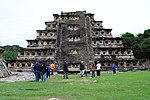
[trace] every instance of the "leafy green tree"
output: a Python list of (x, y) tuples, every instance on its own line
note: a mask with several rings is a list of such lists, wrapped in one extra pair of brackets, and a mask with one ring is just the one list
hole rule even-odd
[(122, 39), (124, 47), (129, 48), (131, 48), (133, 51), (134, 56), (138, 59), (150, 59), (150, 29), (146, 30), (145, 30), (143, 34), (140, 33), (135, 36), (131, 33), (127, 32), (123, 34), (122, 35)]
[(122, 39), (124, 47), (129, 48), (133, 48), (135, 45), (136, 39), (134, 35), (131, 33), (127, 32), (123, 34), (122, 35)]
[(16, 60), (18, 55), (18, 51), (22, 50), (24, 48), (17, 46), (19, 45), (15, 45), (11, 46), (8, 45), (4, 46), (0, 46), (0, 48), (4, 49), (4, 51), (3, 56), (5, 60)]
[(4, 49), (0, 47), (0, 52), (4, 52)]
[(139, 42), (139, 47), (141, 51), (142, 55), (143, 53), (143, 58), (146, 59), (150, 59), (150, 38), (144, 38), (142, 42), (140, 44)]
[(148, 29), (144, 31), (143, 37), (146, 38), (150, 38), (150, 29)]
[(7, 60), (16, 60), (18, 52), (16, 51), (5, 51), (4, 54), (4, 58)]

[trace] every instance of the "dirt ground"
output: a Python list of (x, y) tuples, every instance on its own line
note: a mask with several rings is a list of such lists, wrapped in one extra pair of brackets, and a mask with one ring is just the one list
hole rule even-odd
[(35, 80), (35, 78), (34, 73), (30, 72), (12, 72), (11, 71), (12, 75), (4, 78), (0, 78), (0, 81), (10, 82), (21, 81), (34, 80)]

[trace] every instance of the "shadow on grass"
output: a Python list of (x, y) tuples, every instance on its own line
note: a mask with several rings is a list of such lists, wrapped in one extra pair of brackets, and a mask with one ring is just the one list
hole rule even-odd
[(29, 80), (31, 81), (27, 81), (30, 82), (35, 82), (35, 80)]
[(40, 89), (29, 88), (24, 90), (31, 91), (36, 91)]

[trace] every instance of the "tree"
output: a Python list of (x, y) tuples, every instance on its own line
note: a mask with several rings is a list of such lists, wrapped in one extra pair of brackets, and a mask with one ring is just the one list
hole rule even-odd
[(144, 31), (143, 37), (146, 38), (150, 38), (150, 29), (148, 29)]
[(4, 51), (3, 56), (5, 60), (16, 60), (17, 59), (18, 51), (22, 50), (24, 48), (17, 46), (19, 45), (15, 45), (11, 46), (8, 45), (4, 46), (0, 46), (0, 49), (1, 47)]
[(0, 53), (4, 52), (4, 49), (0, 47)]
[(122, 33), (122, 37), (121, 35), (122, 39), (124, 47), (129, 48), (131, 48), (133, 51), (134, 56), (138, 59), (150, 59), (150, 29), (146, 29), (148, 30), (145, 30), (143, 34), (141, 33), (140, 33), (135, 36), (131, 33), (127, 32), (123, 34)]
[(129, 48), (133, 48), (135, 45), (136, 40), (135, 42), (136, 39), (134, 35), (131, 33), (127, 32), (123, 34), (122, 35), (122, 39), (124, 47)]
[(142, 55), (143, 53), (143, 58), (146, 59), (150, 59), (150, 38), (144, 38), (142, 42), (140, 44), (139, 42), (139, 47), (141, 51)]

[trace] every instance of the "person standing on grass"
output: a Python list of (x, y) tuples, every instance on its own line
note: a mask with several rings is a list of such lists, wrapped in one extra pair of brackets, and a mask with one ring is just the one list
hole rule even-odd
[(33, 62), (32, 64), (31, 62), (31, 72), (33, 72), (33, 77), (35, 77), (34, 66)]
[(34, 66), (35, 79), (36, 82), (38, 82), (41, 77), (40, 75), (41, 69), (41, 64), (40, 66), (39, 62), (36, 62), (36, 64)]
[(43, 82), (46, 82), (46, 76), (47, 68), (45, 64), (43, 64), (41, 68), (41, 77)]
[(83, 77), (85, 69), (85, 64), (84, 66), (83, 61), (81, 61), (80, 66), (80, 73), (81, 77)]
[(68, 65), (65, 61), (63, 65), (64, 78), (65, 80), (65, 78), (68, 79)]
[(51, 78), (50, 77), (51, 68), (49, 64), (47, 64), (47, 78)]
[(92, 74), (91, 78), (92, 76), (92, 78), (95, 77), (95, 72), (96, 68), (94, 64), (93, 63), (91, 68)]
[(54, 74), (55, 66), (53, 62), (53, 60), (50, 65), (51, 69), (51, 75), (53, 75)]
[(100, 76), (100, 72), (101, 66), (100, 62), (98, 61), (96, 65), (97, 72), (97, 76)]
[(113, 73), (114, 74), (116, 74), (116, 71), (117, 67), (115, 63), (112, 65)]
[(88, 76), (87, 73), (88, 66), (86, 65), (85, 64), (85, 68), (84, 72), (85, 76)]

